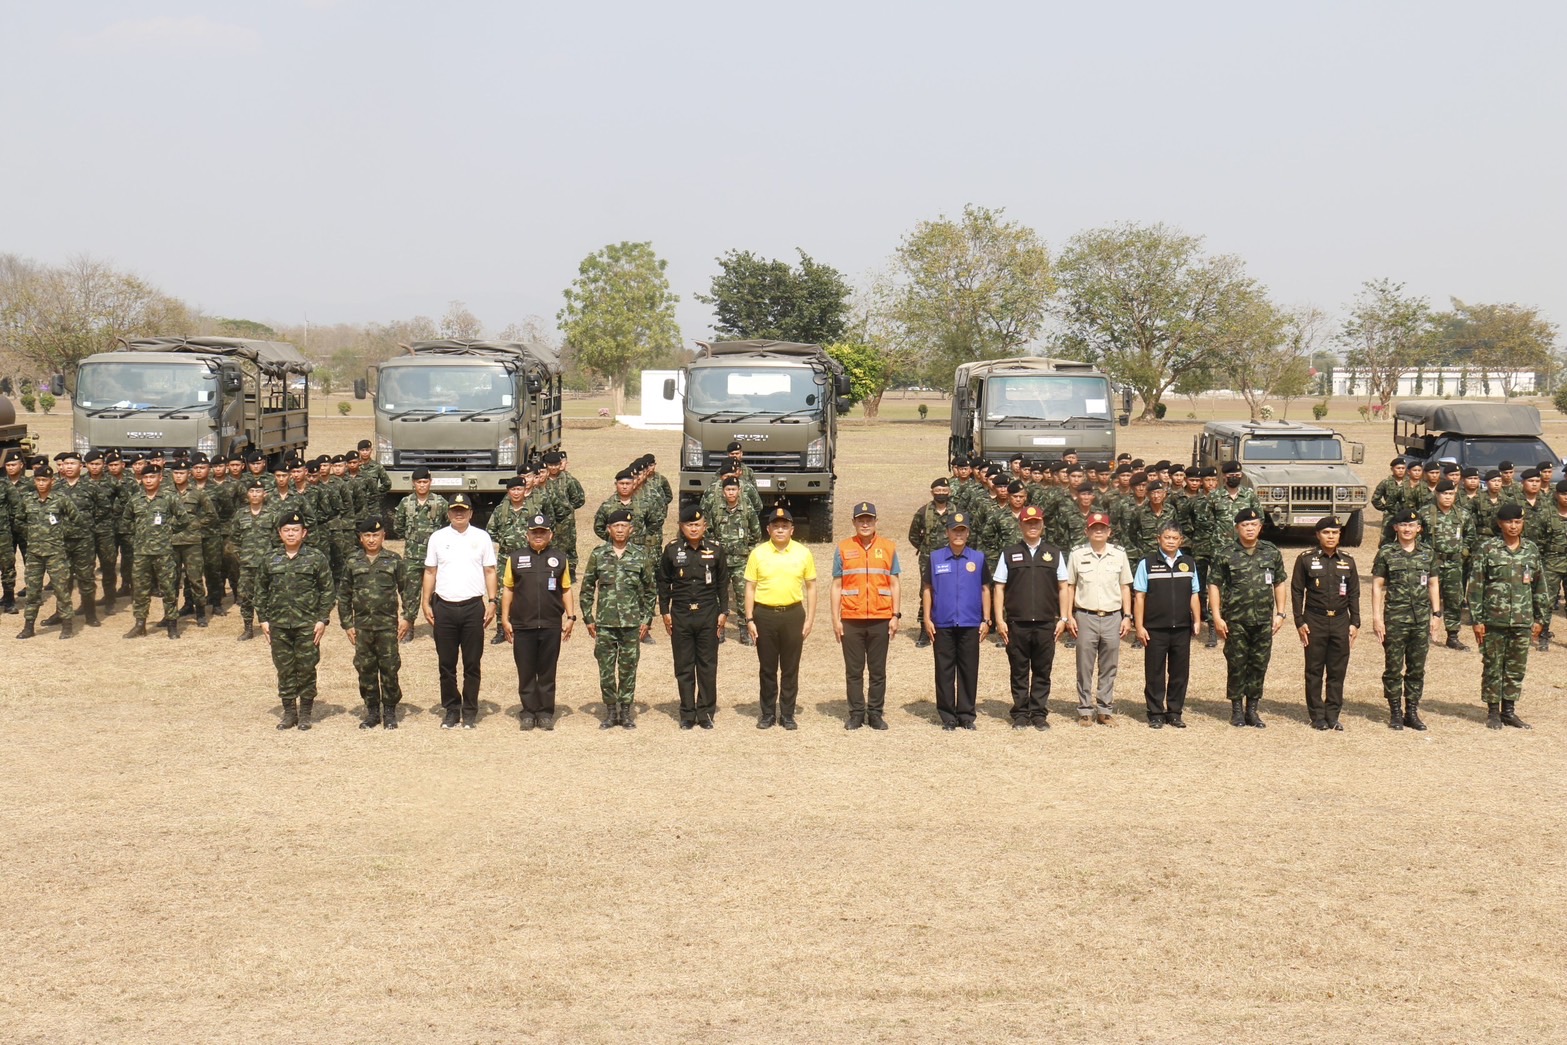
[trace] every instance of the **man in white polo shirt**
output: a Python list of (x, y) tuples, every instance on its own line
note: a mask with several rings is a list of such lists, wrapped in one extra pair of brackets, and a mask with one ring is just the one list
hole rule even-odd
[[(422, 602), (423, 617), (432, 625), (438, 657), (444, 728), (475, 728), (481, 676), (480, 665), (487, 629), (493, 615), (497, 580), (497, 558), (489, 533), (471, 524), (472, 504), (469, 494), (459, 492), (451, 496), (447, 508), (448, 525), (430, 535), (425, 560)], [(460, 697), (456, 677), (459, 653), (463, 663), (463, 681)]]

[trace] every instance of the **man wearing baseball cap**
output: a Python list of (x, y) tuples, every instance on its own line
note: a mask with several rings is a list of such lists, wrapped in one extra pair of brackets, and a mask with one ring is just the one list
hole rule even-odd
[(983, 552), (968, 546), (971, 531), (969, 514), (955, 511), (946, 522), (947, 545), (932, 553), (922, 575), (922, 597), (926, 630), (934, 645), (935, 697), (943, 730), (975, 729), (979, 650), (991, 618), (990, 567)]
[(1057, 639), (1065, 627), (1060, 615), (1068, 576), (1066, 559), (1061, 550), (1043, 540), (1044, 514), (1038, 506), (1030, 505), (1019, 516), (1022, 540), (1003, 549), (991, 573), (994, 586), (993, 614), (1007, 651), (1013, 704), (1011, 711), (1012, 729), (1047, 729), (1051, 674)]
[(745, 567), (745, 602), (750, 636), (756, 645), (759, 660), (760, 714), (756, 728), (767, 729), (778, 723), (786, 730), (797, 729), (794, 716), (797, 698), (799, 664), (804, 642), (812, 629), (816, 607), (814, 558), (808, 549), (792, 541), (793, 519), (789, 510), (779, 506), (770, 512), (765, 523), (770, 540), (752, 549)]
[(1072, 549), (1068, 556), (1068, 575), (1063, 611), (1067, 629), (1076, 639), (1078, 706), (1079, 725), (1090, 726), (1095, 722), (1114, 727), (1114, 686), (1118, 671), (1119, 643), (1131, 629), (1131, 588), (1134, 578), (1125, 550), (1109, 542), (1111, 524), (1108, 514), (1094, 510), (1085, 519), (1087, 542)]
[(570, 639), (577, 618), (576, 599), (570, 564), (563, 550), (554, 547), (552, 521), (541, 512), (527, 520), (525, 544), (507, 555), (504, 568), (500, 615), (507, 641), (512, 643), (521, 706), (520, 727), (524, 732), (535, 728), (552, 731), (555, 723), (557, 666), (562, 643)]
[[(846, 728), (852, 730), (867, 724), (879, 731), (887, 728), (884, 716), (887, 651), (900, 619), (900, 566), (894, 541), (878, 534), (876, 505), (864, 500), (853, 507), (854, 535), (838, 544), (833, 558), (830, 603), (834, 634), (842, 648), (845, 665), (846, 692), (849, 711)], [(865, 689), (865, 673), (869, 670), (869, 690)]]
[[(495, 612), (498, 561), (489, 533), (471, 524), (472, 500), (466, 492), (456, 492), (445, 507), (449, 524), (430, 535), (425, 557), (421, 604), (424, 617), (432, 625), (437, 652), (444, 717), (441, 728), (475, 729), (485, 634)], [(463, 666), (463, 680), (460, 692), (456, 681), (459, 655)]]

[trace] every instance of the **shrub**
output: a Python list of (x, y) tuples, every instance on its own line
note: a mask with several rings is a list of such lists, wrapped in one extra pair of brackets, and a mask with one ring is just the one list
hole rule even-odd
[(1358, 412), (1362, 418), (1363, 421), (1370, 421), (1371, 408), (1367, 405), (1362, 405), (1358, 407)]
[(24, 408), (28, 412), (36, 412), (37, 406), (37, 398), (32, 391), (26, 390), (21, 393), (19, 400)]
[(1562, 413), (1567, 414), (1567, 382), (1563, 382), (1557, 389), (1552, 398), (1553, 405)]
[(1167, 411), (1167, 404), (1161, 402), (1155, 405), (1155, 413), (1156, 419), (1161, 420), (1165, 418)]
[(922, 421), (926, 420), (928, 413), (928, 406), (922, 403), (917, 406), (919, 416)]
[(43, 391), (38, 398), (39, 406), (45, 414), (49, 414), (56, 403), (56, 399), (54, 395), (47, 391)]
[(1312, 411), (1314, 419), (1320, 421), (1327, 417), (1329, 410), (1328, 404), (1326, 398), (1323, 401), (1313, 404)]
[(340, 401), (337, 405), (337, 410), (340, 415), (345, 416), (349, 415), (352, 409), (352, 407), (350, 403), (346, 401)]

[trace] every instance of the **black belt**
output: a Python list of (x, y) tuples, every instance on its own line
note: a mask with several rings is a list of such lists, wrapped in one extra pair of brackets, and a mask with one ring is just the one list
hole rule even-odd
[(451, 606), (465, 606), (486, 601), (486, 596), (476, 596), (468, 599), (460, 600), (451, 600), (445, 599), (437, 595), (432, 595), (432, 601), (439, 602)]
[(1056, 618), (1020, 620), (1008, 618), (1006, 622), (1010, 626), (1049, 626), (1056, 624)]
[(801, 603), (797, 602), (785, 605), (777, 606), (767, 604), (755, 603), (754, 608), (758, 610), (766, 610), (772, 612), (786, 612), (802, 607)]
[(1331, 618), (1336, 617), (1348, 611), (1344, 610), (1327, 610), (1311, 608), (1306, 608), (1305, 615), (1313, 615)]
[(683, 612), (694, 613), (706, 610), (716, 609), (716, 602), (711, 604), (691, 603), (672, 603), (671, 608), (672, 612)]
[(1110, 611), (1099, 611), (1080, 608), (1076, 608), (1074, 613), (1079, 613), (1092, 615), (1100, 617), (1116, 616), (1121, 615), (1122, 611), (1118, 609)]

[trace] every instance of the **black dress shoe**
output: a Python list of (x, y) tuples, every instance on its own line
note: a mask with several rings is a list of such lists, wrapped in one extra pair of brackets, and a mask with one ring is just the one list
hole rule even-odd
[(1162, 717), (1156, 717), (1149, 718), (1147, 724), (1150, 729), (1161, 729), (1164, 727), (1165, 723)]
[(940, 728), (944, 731), (954, 731), (958, 728), (956, 723), (943, 723)]
[(454, 709), (445, 712), (443, 720), (441, 724), (441, 728), (446, 729), (451, 729), (456, 727), (459, 722), (459, 712)]
[(553, 714), (542, 714), (537, 716), (537, 724), (540, 729), (546, 731), (553, 731), (555, 726), (555, 720)]
[(1328, 723), (1324, 721), (1316, 721), (1312, 723), (1312, 729), (1320, 731), (1326, 731), (1330, 729)]
[(872, 730), (884, 731), (888, 729), (888, 725), (882, 715), (873, 713), (868, 716), (867, 723)]
[(921, 631), (915, 642), (916, 648), (926, 648), (931, 645), (931, 641), (929, 637), (925, 632)]
[(1025, 720), (1013, 720), (1010, 727), (1014, 730), (1023, 730), (1029, 728), (1030, 723)]
[(1335, 721), (1328, 727), (1333, 731), (1345, 731), (1345, 727), (1340, 723)]
[(531, 714), (524, 714), (520, 716), (520, 731), (530, 731), (534, 729), (536, 725), (535, 717)]
[(1032, 721), (1033, 728), (1040, 731), (1049, 730), (1051, 726), (1046, 718), (1037, 718)]
[(698, 725), (701, 729), (710, 730), (714, 728), (714, 724), (710, 716), (705, 716), (699, 720)]
[(1181, 729), (1187, 728), (1180, 714), (1169, 714), (1166, 719), (1166, 724), (1174, 728)]
[(764, 714), (758, 719), (757, 726), (758, 729), (767, 729), (773, 727), (776, 723), (776, 719), (774, 715)]
[(780, 719), (780, 724), (782, 728), (789, 731), (793, 731), (797, 729), (797, 724), (793, 717), (785, 717)]
[(845, 730), (856, 730), (861, 728), (864, 724), (864, 715), (857, 713), (851, 713), (845, 723)]
[(960, 722), (959, 727), (963, 729), (972, 731), (977, 729), (976, 724), (971, 721), (969, 722)]
[(679, 724), (679, 728), (682, 730), (690, 730), (695, 728), (695, 723), (687, 720), (682, 720)]

